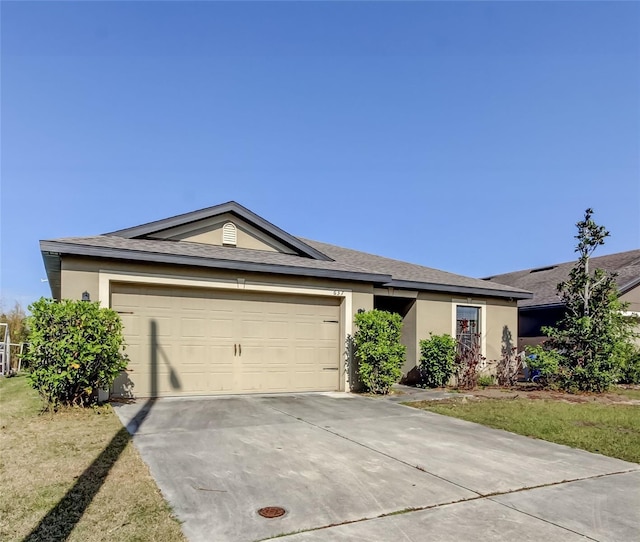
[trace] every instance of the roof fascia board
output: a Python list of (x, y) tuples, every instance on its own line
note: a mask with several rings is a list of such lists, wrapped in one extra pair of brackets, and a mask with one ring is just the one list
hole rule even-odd
[(105, 235), (122, 237), (130, 239), (149, 235), (162, 230), (184, 225), (204, 219), (227, 213), (233, 213), (265, 232), (276, 238), (281, 242), (302, 254), (314, 259), (326, 261), (333, 261), (331, 258), (254, 213), (236, 202), (232, 201), (223, 204), (136, 226), (103, 234)]
[(516, 291), (494, 290), (477, 287), (459, 286), (420, 282), (397, 280), (393, 280), (383, 285), (385, 287), (402, 288), (445, 292), (488, 296), (493, 297), (509, 298), (514, 300), (525, 299), (529, 299), (533, 298), (533, 294), (525, 291)]
[(534, 305), (519, 307), (519, 311), (539, 310), (564, 308), (564, 303), (553, 302), (553, 303)]
[(640, 285), (640, 277), (637, 277), (619, 288), (619, 295), (623, 295), (625, 294), (636, 287), (636, 286)]
[(98, 247), (53, 241), (40, 241), (41, 251), (80, 256), (139, 261), (154, 263), (163, 263), (232, 270), (304, 276), (350, 280), (360, 282), (385, 283), (391, 279), (391, 275), (351, 271), (320, 269), (273, 264), (267, 264), (206, 258), (196, 256), (178, 255), (122, 249), (107, 247)]

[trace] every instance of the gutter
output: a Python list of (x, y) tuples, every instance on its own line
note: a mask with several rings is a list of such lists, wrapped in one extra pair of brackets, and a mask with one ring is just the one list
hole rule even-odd
[(533, 293), (522, 290), (515, 291), (501, 290), (497, 290), (479, 287), (461, 286), (422, 282), (401, 280), (392, 280), (382, 286), (384, 287), (401, 288), (408, 289), (434, 291), (487, 296), (494, 297), (498, 297), (516, 300), (533, 298)]
[[(388, 275), (363, 272), (326, 269), (318, 269), (277, 264), (270, 264), (206, 258), (197, 256), (168, 254), (108, 247), (99, 247), (52, 241), (40, 241), (40, 247), (43, 255), (53, 256), (57, 254), (58, 258), (64, 254), (89, 257), (171, 264), (219, 269), (315, 277), (378, 283), (389, 281), (392, 277)], [(46, 271), (49, 275), (49, 267)]]

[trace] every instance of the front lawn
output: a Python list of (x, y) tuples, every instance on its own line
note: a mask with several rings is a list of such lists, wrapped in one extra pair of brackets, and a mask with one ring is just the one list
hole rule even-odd
[(128, 436), (109, 405), (89, 409), (71, 408), (55, 413), (41, 413), (41, 404), (37, 395), (28, 385), (25, 376), (0, 379), (1, 452), (0, 457), (0, 540), (62, 540), (94, 542), (103, 540), (170, 541), (185, 541), (180, 528)]
[(451, 416), (524, 435), (574, 447), (633, 462), (640, 463), (640, 406), (629, 404), (586, 402), (569, 402), (564, 400), (508, 398), (503, 399), (483, 398), (479, 397), (472, 399), (458, 399), (442, 401), (428, 401), (405, 403), (411, 406), (437, 413)]

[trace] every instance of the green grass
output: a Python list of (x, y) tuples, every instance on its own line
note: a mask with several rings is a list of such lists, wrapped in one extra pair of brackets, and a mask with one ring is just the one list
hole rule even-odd
[(411, 406), (437, 413), (451, 416), (520, 434), (574, 447), (633, 462), (640, 463), (640, 406), (620, 404), (578, 403), (550, 400), (504, 399), (489, 399), (464, 402), (458, 400), (448, 401), (425, 401), (414, 403), (406, 403)]
[(29, 386), (25, 375), (11, 378), (0, 378), (0, 450), (0, 540), (12, 541), (59, 540), (95, 542), (111, 540), (184, 542), (179, 525), (110, 405), (86, 409), (76, 408), (62, 409), (56, 413), (42, 411), (42, 404), (38, 396)]

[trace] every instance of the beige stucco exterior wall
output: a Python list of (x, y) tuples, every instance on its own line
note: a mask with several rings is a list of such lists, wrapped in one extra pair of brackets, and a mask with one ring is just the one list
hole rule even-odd
[[(245, 288), (249, 289), (253, 285), (275, 289), (297, 288), (322, 290), (327, 295), (335, 295), (343, 299), (341, 306), (341, 329), (342, 345), (346, 348), (347, 336), (354, 332), (351, 325), (358, 309), (371, 310), (373, 306), (373, 286), (354, 282), (318, 278), (277, 275), (200, 268), (172, 265), (162, 265), (146, 263), (122, 262), (94, 259), (89, 258), (63, 257), (61, 267), (61, 298), (66, 299), (81, 299), (83, 291), (89, 292), (91, 301), (100, 301), (100, 274), (123, 275), (130, 277), (151, 276), (154, 280), (167, 281), (187, 278), (204, 281), (228, 281), (230, 289)], [(346, 357), (341, 361), (344, 373), (349, 369)], [(118, 280), (126, 283), (126, 279)]]
[(435, 335), (448, 334), (455, 337), (455, 305), (476, 305), (481, 307), (481, 327), (484, 333), (484, 354), (487, 359), (488, 368), (494, 366), (496, 361), (500, 359), (505, 339), (509, 338), (512, 346), (517, 346), (518, 326), (517, 302), (498, 298), (459, 298), (452, 294), (420, 293), (415, 305), (416, 332), (412, 359), (408, 355), (405, 373), (418, 363), (420, 354), (419, 344), (420, 340), (429, 338), (430, 332)]
[[(343, 303), (342, 314), (342, 335), (346, 341), (349, 325), (358, 310), (371, 310), (374, 306), (374, 288), (370, 285), (337, 280), (278, 275), (271, 275), (170, 265), (124, 262), (72, 257), (64, 257), (62, 261), (61, 294), (64, 299), (81, 299), (83, 291), (88, 291), (92, 300), (100, 300), (99, 272), (114, 274), (150, 275), (168, 278), (185, 277), (201, 280), (214, 280), (231, 281), (230, 288), (238, 288), (238, 279), (248, 284), (252, 283), (288, 287), (332, 289), (339, 295), (344, 290), (350, 293), (350, 304)], [(412, 292), (408, 297), (418, 297), (404, 319), (402, 340), (407, 348), (407, 358), (403, 371), (405, 375), (418, 364), (420, 352), (419, 347), (420, 340), (428, 338), (430, 333), (455, 335), (455, 304), (477, 304), (481, 306), (484, 334), (484, 354), (489, 362), (495, 362), (500, 358), (504, 332), (510, 333), (512, 343), (517, 344), (517, 307), (515, 301), (487, 298), (463, 299), (447, 293)], [(403, 291), (395, 290), (394, 295), (403, 297)]]
[(405, 316), (404, 315), (401, 341), (406, 346), (406, 360), (403, 368), (403, 372), (405, 375), (416, 366), (419, 355), (417, 350), (418, 346), (417, 333), (417, 317), (418, 311), (416, 302), (411, 307)]
[[(633, 313), (640, 313), (640, 285), (637, 286), (620, 297), (621, 301), (629, 303), (627, 310)], [(636, 328), (636, 332), (638, 335), (634, 341), (640, 347), (640, 323)]]
[(82, 292), (89, 292), (91, 301), (97, 301), (99, 297), (99, 278), (98, 274), (99, 264), (71, 258), (63, 258), (61, 264), (61, 298), (78, 300), (82, 298)]
[(176, 265), (112, 261), (89, 258), (66, 257), (62, 258), (61, 288), (61, 298), (66, 299), (81, 299), (83, 291), (89, 291), (92, 300), (98, 300), (99, 272), (118, 274), (165, 276), (169, 279), (173, 277), (190, 277), (196, 279), (214, 279), (232, 281), (243, 279), (248, 282), (271, 284), (275, 285), (330, 289), (338, 291), (345, 290), (352, 292), (354, 312), (359, 308), (367, 310), (373, 307), (373, 287), (370, 285), (347, 281), (331, 279), (245, 272), (240, 271), (211, 269)]
[(496, 362), (502, 357), (502, 348), (512, 348), (518, 346), (518, 315), (516, 302), (510, 302), (507, 300), (493, 299), (487, 300), (486, 319), (487, 317), (486, 333), (487, 337), (486, 342), (486, 355), (489, 372), (494, 372)]
[(640, 312), (640, 285), (637, 286), (620, 297), (621, 301), (629, 303), (629, 307), (627, 310), (635, 312)]
[(294, 254), (292, 250), (276, 240), (235, 216), (231, 214), (226, 214), (199, 221), (195, 224), (188, 224), (167, 229), (154, 234), (153, 238), (187, 241), (222, 246), (222, 229), (225, 223), (231, 222), (236, 226), (237, 234), (237, 247), (251, 249)]

